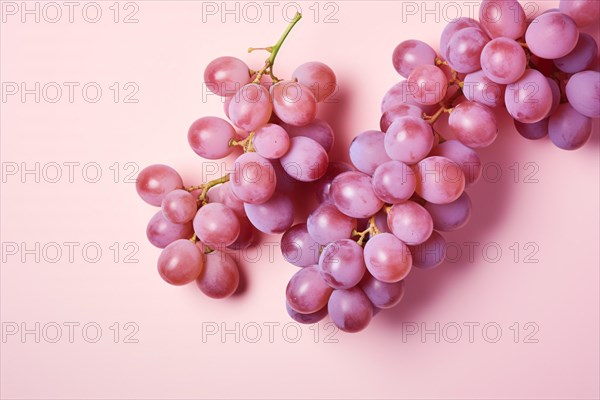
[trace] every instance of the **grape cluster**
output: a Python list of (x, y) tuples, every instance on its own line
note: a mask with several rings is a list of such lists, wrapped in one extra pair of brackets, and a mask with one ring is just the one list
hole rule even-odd
[[(441, 233), (461, 229), (470, 219), (471, 201), (465, 190), (481, 178), (482, 166), (476, 150), (492, 145), (498, 135), (497, 110), (503, 105), (514, 120), (517, 130), (527, 139), (538, 139), (547, 135), (557, 147), (572, 150), (583, 145), (591, 135), (591, 118), (600, 117), (600, 73), (586, 70), (597, 57), (597, 46), (591, 36), (579, 32), (577, 27), (598, 21), (599, 4), (594, 1), (561, 1), (560, 10), (551, 10), (528, 22), (522, 7), (517, 0), (483, 0), (479, 20), (460, 18), (448, 24), (441, 35), (439, 53), (420, 40), (405, 40), (394, 49), (392, 59), (394, 68), (405, 79), (390, 88), (382, 100), (380, 129), (360, 133), (350, 145), (349, 156), (353, 164), (330, 163), (327, 174), (314, 185), (319, 206), (309, 215), (306, 223), (293, 226), (282, 236), (281, 247), (285, 259), (301, 269), (293, 275), (286, 289), (287, 312), (295, 321), (312, 324), (327, 316), (343, 331), (356, 332), (365, 328), (377, 311), (398, 305), (404, 293), (404, 280), (412, 268), (434, 268), (445, 260), (446, 242)], [(444, 113), (449, 114), (446, 130), (442, 136), (436, 123)], [(546, 71), (541, 67), (549, 62), (554, 67)]]
[(137, 192), (145, 202), (161, 208), (148, 223), (147, 235), (150, 242), (163, 250), (158, 260), (158, 272), (164, 280), (174, 285), (184, 285), (195, 280), (203, 293), (214, 298), (226, 298), (237, 290), (240, 277), (238, 266), (228, 251), (245, 249), (253, 244), (257, 231), (269, 234), (283, 233), (294, 223), (295, 211), (290, 192), (300, 185), (319, 180), (326, 172), (329, 161), (328, 153), (333, 145), (334, 135), (329, 123), (316, 118), (318, 105), (334, 92), (336, 85), (335, 73), (326, 65), (319, 62), (306, 62), (294, 71), (290, 80), (279, 80), (273, 73), (274, 58), (293, 25), (302, 17), (298, 13), (275, 46), (253, 50), (265, 50), (271, 53), (262, 69), (253, 72), (240, 58), (220, 57), (209, 63), (204, 72), (205, 85), (212, 92), (223, 97), (226, 119), (213, 116), (203, 117), (193, 122), (188, 131), (188, 142), (193, 151), (202, 158), (210, 160), (224, 159), (237, 151), (238, 155), (230, 172), (220, 178), (196, 186), (184, 187), (182, 178), (173, 168), (163, 165), (151, 165), (140, 172), (137, 179)]

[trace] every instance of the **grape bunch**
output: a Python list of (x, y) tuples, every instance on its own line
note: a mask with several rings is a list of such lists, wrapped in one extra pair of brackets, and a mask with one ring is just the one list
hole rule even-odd
[[(291, 318), (302, 323), (316, 323), (327, 316), (344, 332), (362, 331), (379, 310), (392, 308), (401, 301), (405, 288), (404, 280), (413, 267), (427, 269), (439, 266), (445, 259), (446, 242), (441, 233), (458, 230), (469, 222), (472, 204), (465, 189), (480, 180), (483, 166), (476, 150), (492, 145), (498, 135), (497, 113), (503, 106), (514, 120), (517, 130), (527, 139), (538, 139), (548, 135), (553, 143), (563, 149), (577, 149), (590, 138), (592, 118), (600, 117), (600, 72), (586, 70), (597, 57), (597, 45), (591, 36), (579, 32), (577, 27), (598, 21), (599, 8), (597, 1), (561, 1), (560, 10), (551, 10), (528, 22), (517, 0), (483, 0), (479, 20), (460, 18), (449, 23), (441, 35), (439, 53), (421, 40), (406, 40), (393, 50), (392, 61), (395, 70), (405, 79), (390, 88), (382, 100), (380, 129), (359, 133), (349, 147), (349, 157), (353, 165), (331, 162), (327, 172), (314, 186), (319, 204), (304, 223), (293, 226), (282, 236), (281, 247), (284, 259), (300, 268), (291, 278), (286, 288), (286, 308)], [(443, 114), (449, 114), (446, 126), (436, 123)]]
[(185, 187), (179, 173), (167, 165), (152, 165), (141, 171), (137, 178), (136, 187), (139, 196), (149, 204), (160, 208), (147, 225), (147, 237), (152, 244), (163, 249), (158, 260), (158, 270), (161, 277), (170, 284), (183, 285), (195, 281), (202, 292), (213, 298), (226, 298), (236, 291), (240, 278), (238, 265), (229, 252), (247, 248), (254, 244), (257, 231), (269, 234), (283, 233), (293, 224), (295, 212), (291, 194), (301, 186), (317, 180), (326, 173), (329, 160), (328, 153), (334, 142), (333, 128), (325, 121), (316, 118), (319, 103), (331, 95), (336, 88), (336, 77), (331, 68), (321, 62), (308, 62), (297, 67), (289, 80), (278, 79), (273, 72), (274, 62), (281, 45), (302, 15), (297, 14), (275, 46), (250, 50), (265, 50), (270, 54), (261, 70), (253, 71), (240, 59), (227, 56), (218, 58), (209, 63), (204, 72), (205, 85), (209, 90), (223, 98), (226, 119), (213, 116), (202, 117), (192, 123), (187, 136), (191, 149), (203, 159), (212, 160), (223, 159), (237, 152), (237, 157), (229, 173), (217, 179), (194, 186)]

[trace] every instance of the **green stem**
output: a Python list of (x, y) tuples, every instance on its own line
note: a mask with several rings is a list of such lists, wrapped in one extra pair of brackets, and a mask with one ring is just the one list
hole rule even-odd
[(202, 205), (206, 204), (208, 201), (207, 194), (210, 189), (211, 188), (219, 184), (222, 184), (228, 182), (230, 178), (230, 174), (227, 174), (217, 179), (210, 181), (207, 183), (201, 186), (202, 190), (201, 194), (198, 197), (198, 202), (201, 206)]

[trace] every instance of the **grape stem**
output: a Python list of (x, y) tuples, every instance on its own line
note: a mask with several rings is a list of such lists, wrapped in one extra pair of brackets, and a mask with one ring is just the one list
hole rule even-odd
[[(265, 62), (265, 64), (263, 68), (257, 72), (256, 77), (253, 83), (259, 83), (262, 76), (266, 73), (270, 76), (275, 83), (280, 81), (273, 73), (273, 68), (276, 57), (283, 43), (289, 34), (292, 29), (296, 24), (303, 16), (298, 11), (280, 38), (275, 45), (263, 48), (259, 48), (270, 52), (270, 56)], [(249, 48), (248, 51), (251, 52), (259, 49)]]
[(229, 146), (240, 146), (243, 148), (244, 152), (255, 152), (255, 149), (253, 145), (253, 139), (255, 135), (255, 132), (250, 132), (249, 136), (241, 141), (237, 141), (233, 139), (230, 141)]
[[(208, 199), (207, 194), (210, 189), (215, 186), (221, 184), (228, 182), (230, 179), (230, 174), (227, 174), (219, 178), (211, 181), (205, 184), (195, 186), (191, 186), (184, 189), (189, 192), (193, 192), (201, 189), (201, 192), (197, 199), (198, 206), (204, 205), (208, 203)], [(195, 242), (195, 235), (191, 240)]]
[(375, 216), (371, 216), (369, 220), (369, 226), (364, 231), (360, 232), (356, 230), (353, 230), (352, 235), (353, 236), (359, 236), (357, 243), (362, 246), (365, 239), (368, 234), (369, 238), (380, 233), (382, 233), (381, 232), (376, 225), (375, 218)]

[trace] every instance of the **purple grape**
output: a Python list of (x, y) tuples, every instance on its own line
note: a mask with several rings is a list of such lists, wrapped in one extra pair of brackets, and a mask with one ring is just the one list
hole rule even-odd
[(328, 154), (333, 147), (334, 143), (334, 135), (333, 130), (329, 124), (326, 121), (316, 118), (313, 121), (303, 126), (286, 125), (285, 127), (290, 137), (302, 136), (310, 138), (314, 140), (322, 146)]
[(330, 286), (335, 289), (348, 289), (358, 284), (361, 280), (366, 270), (363, 254), (363, 248), (353, 240), (347, 239), (342, 239), (328, 244), (323, 250), (320, 257), (318, 265), (319, 270), (324, 281)]
[(353, 333), (358, 332), (366, 328), (370, 322), (373, 316), (373, 307), (365, 293), (359, 287), (355, 287), (350, 289), (334, 290), (331, 296), (328, 303), (328, 312), (330, 317), (333, 322), (340, 330)]
[(548, 127), (548, 133), (551, 140), (557, 147), (566, 150), (574, 150), (583, 146), (590, 139), (592, 128), (592, 123), (591, 119), (581, 114), (577, 111), (568, 103), (564, 103), (559, 106), (557, 111), (549, 118)]
[(481, 68), (487, 77), (494, 82), (501, 84), (507, 84), (512, 83), (519, 79), (525, 71), (527, 64), (527, 59), (524, 49), (514, 40), (503, 37), (499, 37), (487, 43), (483, 49), (481, 55)]
[(546, 117), (552, 106), (553, 97), (551, 88), (546, 77), (536, 70), (532, 69), (527, 69), (521, 78), (517, 81), (507, 86), (505, 97), (505, 104), (508, 112), (514, 119), (524, 123), (532, 123), (540, 121)]
[(394, 204), (402, 202), (410, 198), (414, 193), (416, 186), (416, 178), (412, 169), (405, 163), (398, 161), (389, 161), (379, 166), (376, 170), (372, 179), (373, 189), (378, 198), (387, 203)]
[(350, 144), (349, 153), (350, 158), (353, 164), (359, 171), (369, 175), (372, 175), (378, 166), (390, 160), (390, 159), (385, 150), (384, 143), (385, 134), (379, 131), (372, 130), (359, 133)]
[(333, 290), (322, 278), (317, 266), (309, 266), (299, 270), (293, 275), (288, 284), (286, 290), (286, 298), (289, 305), (294, 311), (304, 314), (308, 314), (317, 312), (325, 307)]
[(281, 193), (275, 193), (272, 197), (264, 203), (258, 204), (251, 204), (245, 203), (244, 208), (249, 219), (258, 230), (264, 233), (271, 234), (282, 233), (292, 226), (294, 219), (294, 206), (289, 196)]
[(330, 190), (331, 184), (334, 178), (341, 173), (350, 171), (354, 171), (354, 168), (348, 164), (341, 162), (329, 162), (326, 174), (318, 180), (314, 182), (314, 188), (316, 195), (317, 199), (319, 203), (323, 203), (331, 200), (330, 197)]
[(596, 60), (598, 53), (598, 47), (596, 42), (593, 37), (585, 33), (580, 33), (578, 41), (574, 49), (568, 54), (563, 57), (554, 60), (555, 66), (562, 71), (568, 73), (577, 73), (585, 70)]
[(354, 229), (356, 228), (356, 220), (343, 214), (331, 203), (323, 203), (315, 210), (310, 214), (307, 220), (307, 229), (311, 237), (318, 243), (322, 245), (326, 245), (337, 240), (350, 238)]
[(281, 249), (283, 257), (290, 263), (299, 267), (304, 267), (317, 264), (319, 260), (319, 255), (320, 245), (309, 235), (307, 228), (307, 224), (302, 223), (293, 226), (284, 233), (281, 239)]
[(330, 191), (335, 206), (343, 213), (354, 218), (366, 218), (377, 213), (384, 203), (378, 198), (373, 190), (371, 177), (369, 175), (356, 171), (341, 173), (333, 180)]
[(466, 75), (464, 79), (463, 93), (468, 100), (490, 107), (494, 108), (504, 104), (505, 86), (492, 81), (487, 77), (483, 71), (480, 70)]
[(452, 37), (448, 44), (447, 55), (447, 61), (452, 68), (458, 72), (463, 73), (470, 73), (481, 69), (480, 58), (484, 47), (489, 41), (488, 37), (481, 29), (468, 27), (456, 32)]
[(584, 71), (573, 75), (569, 80), (566, 86), (566, 95), (571, 106), (580, 113), (585, 116), (592, 118), (600, 118), (600, 72), (594, 71)]
[(514, 124), (516, 129), (520, 135), (527, 139), (532, 140), (538, 140), (548, 135), (548, 125), (549, 117), (542, 120), (534, 123), (527, 124), (514, 120)]
[(569, 54), (575, 47), (578, 41), (579, 32), (575, 23), (569, 16), (556, 12), (541, 15), (534, 19), (528, 27), (525, 36), (525, 40), (530, 51), (537, 56), (546, 59), (555, 59), (563, 57)]
[(405, 278), (410, 271), (412, 264), (412, 256), (407, 246), (399, 239), (391, 233), (381, 233), (374, 236), (368, 240), (364, 248), (364, 253), (365, 263), (368, 270), (373, 277), (381, 281), (390, 283), (397, 282)]
[(288, 152), (279, 160), (282, 166), (289, 176), (299, 181), (306, 182), (316, 181), (326, 173), (329, 160), (328, 155), (321, 145), (314, 140), (307, 137), (298, 136), (290, 139), (290, 146)]
[(461, 17), (448, 23), (444, 29), (440, 37), (440, 52), (444, 59), (448, 58), (447, 52), (448, 48), (448, 44), (454, 34), (459, 31), (468, 27), (480, 28), (480, 23), (471, 18)]
[(456, 106), (450, 115), (448, 122), (449, 127), (455, 138), (465, 145), (472, 148), (482, 148), (491, 145), (497, 137), (498, 133), (498, 125), (495, 117), (492, 111), (487, 107), (478, 103), (466, 101)]
[(414, 164), (427, 156), (433, 145), (433, 133), (431, 125), (426, 122), (422, 119), (410, 116), (406, 116), (395, 120), (386, 132), (384, 141), (385, 151), (389, 158), (409, 164)]
[(380, 309), (388, 309), (398, 305), (404, 295), (405, 290), (404, 280), (393, 283), (380, 282), (371, 275), (367, 273), (361, 282), (360, 287), (364, 292), (374, 306)]
[(418, 268), (427, 269), (434, 268), (442, 264), (446, 256), (446, 242), (443, 236), (436, 231), (435, 230), (427, 241), (419, 245), (409, 247), (413, 258), (413, 266)]
[(527, 25), (525, 12), (517, 0), (483, 0), (480, 6), (479, 17), (481, 26), (491, 38), (504, 37), (516, 40), (522, 37)]
[(406, 201), (404, 203), (393, 205), (388, 212), (387, 222), (392, 234), (408, 245), (416, 245), (422, 243), (429, 238), (433, 230), (433, 221), (431, 216), (427, 210), (422, 206), (412, 201)]
[(428, 212), (432, 220), (434, 229), (445, 232), (454, 231), (462, 228), (467, 224), (470, 219), (471, 213), (471, 201), (467, 193), (465, 191), (458, 199), (450, 203), (444, 204), (440, 204), (426, 203), (424, 207)]
[(299, 323), (306, 324), (314, 324), (320, 321), (326, 317), (328, 313), (327, 311), (327, 307), (324, 307), (320, 310), (316, 312), (308, 314), (303, 314), (296, 311), (291, 308), (286, 301), (286, 310), (289, 316), (294, 320)]
[(580, 28), (595, 23), (597, 23), (600, 18), (600, 8), (597, 0), (560, 0), (560, 11), (573, 19)]
[(439, 156), (444, 157), (454, 162), (459, 165), (465, 177), (465, 182), (466, 186), (474, 184), (481, 178), (482, 172), (482, 163), (480, 158), (476, 151), (468, 147), (456, 140), (448, 140), (444, 142), (433, 147), (433, 148), (429, 155), (432, 156)]
[(386, 132), (389, 127), (396, 119), (407, 116), (412, 116), (418, 118), (422, 118), (423, 112), (418, 106), (407, 104), (401, 104), (384, 112), (381, 117), (380, 122), (380, 127), (382, 132)]

